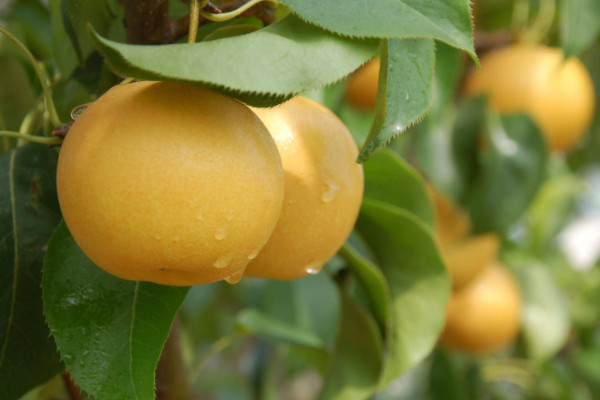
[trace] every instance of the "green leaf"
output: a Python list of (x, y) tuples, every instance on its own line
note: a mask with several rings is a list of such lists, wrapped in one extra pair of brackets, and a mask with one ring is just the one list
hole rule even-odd
[(437, 348), (433, 355), (430, 376), (430, 394), (431, 400), (477, 400), (483, 398), (479, 388), (482, 384), (478, 363), (470, 357), (464, 357), (456, 353), (451, 354), (444, 350)]
[(178, 44), (163, 46), (146, 46), (122, 44), (108, 40), (94, 32), (96, 45), (116, 73), (140, 79), (183, 81), (207, 86), (253, 105), (261, 106), (277, 104), (301, 92), (335, 82), (349, 74), (373, 56), (378, 48), (379, 40), (354, 40), (337, 36), (305, 23), (292, 15), (261, 30), (244, 35), (192, 44)]
[[(51, 30), (52, 48), (53, 58), (62, 76), (69, 77), (78, 64), (78, 55), (75, 49), (72, 45), (69, 45), (71, 38), (67, 33), (65, 24), (63, 21), (62, 5), (62, 0), (49, 0)], [(69, 19), (67, 22), (71, 28)]]
[(237, 24), (217, 29), (210, 34), (204, 37), (204, 41), (214, 40), (219, 39), (230, 37), (237, 36), (249, 33), (256, 31), (261, 28), (248, 24)]
[(430, 110), (424, 120), (404, 135), (411, 137), (405, 139), (413, 142), (412, 150), (415, 165), (436, 187), (454, 196), (459, 189), (462, 182), (461, 177), (458, 173), (452, 151), (452, 127), (456, 113), (455, 107), (452, 103), (457, 91), (458, 85), (464, 69), (461, 51), (436, 41), (436, 57), (433, 88), (433, 96)]
[(371, 153), (420, 120), (428, 110), (431, 104), (433, 87), (433, 75), (435, 60), (435, 49), (433, 40), (427, 39), (407, 39), (401, 40), (392, 39), (382, 41), (381, 58), (381, 66), (379, 78), (376, 111), (375, 117), (368, 137), (359, 154), (359, 161), (365, 161)]
[(580, 176), (574, 174), (566, 173), (551, 178), (542, 185), (531, 206), (526, 219), (526, 223), (529, 233), (531, 249), (538, 255), (542, 257), (556, 250), (556, 238), (560, 231), (571, 221), (578, 199), (585, 190), (586, 185)]
[(112, 12), (109, 0), (96, 0), (92, 1), (86, 0), (62, 0), (61, 7), (62, 18), (64, 26), (78, 57), (81, 65), (87, 57), (94, 49), (92, 41), (87, 28), (88, 24), (92, 25), (99, 34), (105, 35), (109, 30), (112, 23), (116, 16)]
[(8, 55), (0, 56), (0, 129), (5, 129), (18, 131), (22, 121), (25, 116), (35, 105), (37, 96), (31, 83), (26, 69), (18, 58)]
[(479, 170), (478, 159), (478, 155), (480, 144), (480, 139), (484, 124), (485, 119), (486, 101), (485, 97), (475, 97), (467, 100), (459, 105), (452, 133), (451, 144), (453, 159), (455, 161), (456, 169), (461, 180), (460, 186), (455, 193), (455, 197), (463, 199), (468, 195), (468, 189), (476, 178), (477, 173)]
[(590, 46), (595, 40), (600, 32), (600, 24), (597, 23), (600, 19), (600, 3), (596, 0), (561, 0), (561, 19), (560, 23), (561, 27), (560, 34), (561, 44), (566, 56), (578, 56)]
[(3, 398), (8, 400), (17, 399), (29, 390), (43, 383), (62, 370), (54, 341), (50, 337), (42, 312), (42, 294), (40, 286), (45, 245), (61, 218), (57, 199), (55, 183), (56, 152), (38, 144), (30, 144), (3, 154), (0, 158), (0, 239), (0, 345), (0, 392)]
[(281, 341), (301, 346), (313, 347), (322, 349), (326, 347), (321, 338), (312, 332), (299, 329), (272, 317), (260, 311), (251, 309), (247, 309), (239, 313), (237, 317), (238, 326), (246, 331), (272, 340)]
[(345, 260), (349, 268), (353, 271), (365, 288), (368, 296), (371, 308), (376, 319), (383, 331), (388, 331), (390, 322), (391, 302), (391, 297), (387, 283), (383, 274), (376, 266), (363, 256), (348, 243), (340, 249), (339, 253)]
[(424, 180), (406, 161), (390, 150), (383, 149), (373, 154), (364, 165), (365, 182), (364, 197), (390, 204), (410, 212), (421, 219), (430, 226), (434, 227), (434, 215), (433, 206), (426, 190)]
[(340, 292), (342, 308), (341, 324), (337, 339), (332, 363), (321, 393), (317, 399), (322, 400), (365, 400), (375, 393), (382, 368), (382, 355), (383, 347), (380, 333), (371, 315), (369, 314), (344, 293)]
[[(593, 120), (588, 133), (582, 139), (581, 143), (569, 154), (568, 159), (570, 166), (575, 170), (582, 170), (591, 165), (597, 164), (598, 160), (598, 154), (600, 154), (600, 112), (595, 112)], [(596, 99), (600, 99), (600, 41), (596, 41), (594, 45), (590, 47), (585, 60), (585, 64), (593, 80), (594, 90)]]
[(71, 236), (66, 226), (63, 222), (57, 229), (49, 243), (45, 263), (42, 283), (45, 314), (65, 364), (71, 375), (82, 389), (95, 397), (105, 400), (154, 400), (154, 373), (164, 344), (169, 333), (175, 315), (189, 288), (164, 286), (151, 283), (122, 280), (107, 273), (96, 266), (84, 255)]
[(522, 291), (524, 305), (522, 319), (522, 324), (523, 337), (529, 357), (538, 360), (545, 361), (551, 358), (562, 348), (566, 341), (570, 330), (570, 318), (567, 306), (567, 299), (557, 285), (554, 277), (547, 266), (538, 263), (530, 259), (522, 263), (522, 267), (517, 271)]
[(380, 268), (388, 282), (392, 300), (390, 329), (386, 337), (387, 359), (381, 383), (382, 388), (406, 371), (420, 362), (431, 352), (435, 345), (444, 325), (446, 307), (450, 294), (450, 281), (445, 267), (440, 257), (431, 229), (412, 214), (393, 206), (368, 199), (364, 199), (357, 225), (357, 229), (370, 247)]
[(461, 52), (441, 42), (436, 42), (436, 59), (434, 73), (434, 87), (432, 103), (432, 109), (428, 115), (428, 119), (437, 122), (447, 113), (455, 96), (462, 77), (464, 70), (463, 58)]
[(9, 14), (2, 17), (6, 21), (14, 21), (20, 25), (25, 38), (25, 43), (28, 49), (36, 55), (38, 59), (44, 59), (50, 55), (51, 41), (49, 18), (48, 10), (40, 0), (20, 0), (12, 5)]
[(290, 8), (302, 18), (323, 28), (345, 36), (362, 37), (393, 38), (434, 38), (466, 51), (475, 58), (472, 34), (472, 27), (469, 0), (379, 0), (366, 2), (362, 0), (283, 0)]
[(292, 281), (281, 281), (269, 280), (262, 290), (263, 296), (260, 309), (268, 316), (299, 331), (310, 332), (319, 338), (325, 344), (325, 348), (331, 348), (335, 340), (339, 318), (340, 310), (339, 298), (335, 292), (335, 286), (329, 277), (324, 272), (316, 275), (306, 277)]
[(547, 159), (547, 153), (545, 141), (535, 124), (528, 116), (519, 114), (502, 117), (489, 115), (487, 128), (489, 141), (489, 149), (483, 156), (480, 164), (476, 181), (473, 186), (468, 201), (474, 232), (497, 231), (504, 231), (520, 217), (533, 199), (544, 178)]
[[(396, 380), (385, 389), (373, 396), (370, 400), (431, 400), (428, 396), (430, 389), (429, 383), (430, 378), (431, 362), (429, 358), (408, 371)], [(451, 400), (459, 400), (453, 398)]]

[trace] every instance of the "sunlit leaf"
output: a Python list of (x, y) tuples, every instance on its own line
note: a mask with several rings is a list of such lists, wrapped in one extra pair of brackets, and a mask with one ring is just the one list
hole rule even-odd
[(374, 55), (379, 45), (379, 40), (354, 40), (337, 36), (305, 23), (292, 15), (263, 29), (244, 35), (191, 44), (177, 44), (165, 46), (151, 46), (131, 45), (114, 42), (94, 34), (96, 45), (116, 73), (136, 78), (150, 80), (170, 80), (183, 81), (208, 86), (253, 105), (275, 105), (298, 93), (335, 82), (349, 74)]
[(405, 161), (392, 151), (388, 150), (380, 150), (372, 155), (363, 166), (365, 175), (365, 184), (364, 197), (390, 204), (415, 214), (430, 226), (434, 225), (434, 216), (433, 207), (426, 190), (423, 178)]
[(346, 36), (388, 38), (434, 38), (469, 52), (474, 56), (471, 19), (469, 1), (465, 0), (372, 0), (368, 2), (361, 0), (282, 0), (296, 13), (302, 18), (326, 29)]
[(391, 324), (386, 339), (387, 356), (383, 376), (380, 384), (384, 386), (424, 359), (433, 349), (442, 330), (445, 319), (445, 310), (450, 294), (450, 281), (437, 249), (431, 229), (411, 213), (381, 202), (365, 199), (357, 223), (357, 228), (371, 249), (376, 260), (388, 283), (391, 296)]
[(435, 60), (435, 51), (433, 39), (391, 39), (382, 41), (380, 73), (375, 117), (368, 136), (360, 152), (359, 160), (364, 161), (378, 148), (389, 142), (392, 138), (420, 120), (430, 107), (433, 89), (433, 75)]

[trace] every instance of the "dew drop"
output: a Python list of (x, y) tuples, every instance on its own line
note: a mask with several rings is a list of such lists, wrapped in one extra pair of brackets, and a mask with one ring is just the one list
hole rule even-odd
[(162, 238), (160, 235), (156, 234), (155, 233), (154, 238), (157, 240), (161, 240)]
[(70, 115), (73, 120), (76, 120), (87, 108), (90, 103), (85, 103), (87, 104), (83, 104), (76, 107), (72, 110)]
[(230, 256), (225, 256), (218, 258), (213, 264), (214, 267), (220, 269), (224, 268), (228, 266), (232, 259), (232, 257)]
[(256, 258), (260, 250), (260, 248), (253, 250), (247, 257), (248, 260), (252, 260)]
[(233, 210), (229, 210), (229, 212), (226, 217), (226, 218), (228, 221), (232, 221), (234, 216), (234, 214)]
[(177, 235), (173, 237), (172, 240), (173, 242), (177, 242), (181, 240), (180, 239), (179, 235)]
[(203, 220), (203, 216), (202, 213), (197, 213), (196, 216), (196, 220)]
[(333, 183), (327, 183), (325, 189), (322, 194), (321, 197), (322, 201), (326, 203), (332, 201), (335, 197), (336, 193), (340, 188), (337, 184)]
[(224, 228), (218, 228), (216, 233), (215, 235), (215, 239), (220, 241), (224, 239), (226, 235), (226, 229)]
[(316, 261), (309, 264), (305, 267), (305, 272), (310, 275), (314, 275), (319, 273), (321, 269), (320, 262)]
[(243, 276), (243, 271), (232, 274), (232, 275), (229, 276), (224, 278), (225, 281), (231, 284), (236, 284), (240, 281)]

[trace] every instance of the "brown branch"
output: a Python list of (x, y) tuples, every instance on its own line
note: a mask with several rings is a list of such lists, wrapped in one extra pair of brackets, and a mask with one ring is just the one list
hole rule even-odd
[(183, 363), (179, 333), (179, 319), (176, 317), (169, 336), (163, 349), (156, 371), (156, 400), (189, 400), (193, 398), (191, 389), (187, 380), (186, 372)]
[[(162, 44), (173, 43), (187, 35), (189, 27), (189, 15), (176, 21), (169, 17), (169, 0), (119, 0), (125, 10), (124, 25), (126, 32), (126, 42), (134, 44)], [(260, 19), (267, 25), (275, 22), (274, 10), (265, 3), (260, 3), (242, 14), (241, 17), (249, 17), (254, 16)], [(214, 13), (233, 11), (249, 1), (247, 0), (223, 0), (214, 3), (210, 1), (204, 9), (209, 12)], [(198, 27), (212, 22), (200, 16)]]
[(139, 44), (160, 44), (173, 42), (175, 26), (169, 15), (169, 0), (119, 0), (125, 9), (124, 23), (126, 34), (126, 39), (128, 43)]

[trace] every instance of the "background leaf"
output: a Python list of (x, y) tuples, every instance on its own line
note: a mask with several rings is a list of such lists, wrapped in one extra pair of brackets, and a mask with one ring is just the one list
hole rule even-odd
[(361, 150), (359, 160), (364, 161), (370, 154), (415, 123), (428, 111), (431, 102), (433, 88), (432, 84), (435, 59), (435, 50), (433, 40), (427, 39), (382, 40), (381, 61), (375, 118), (368, 137)]
[(284, 281), (268, 280), (262, 291), (262, 297), (260, 307), (261, 311), (273, 318), (301, 332), (309, 332), (320, 339), (326, 349), (331, 349), (335, 342), (340, 312), (340, 304), (335, 285), (325, 273), (307, 277), (291, 281)]
[(597, 23), (600, 19), (600, 3), (596, 0), (561, 0), (561, 27), (560, 34), (561, 44), (566, 56), (578, 56), (592, 44), (600, 32), (600, 24)]
[(391, 304), (391, 298), (388, 286), (384, 276), (380, 270), (370, 261), (364, 257), (349, 244), (347, 243), (340, 251), (349, 268), (352, 270), (362, 284), (363, 284), (368, 296), (371, 309), (375, 318), (384, 332), (388, 331), (390, 322)]
[(45, 246), (61, 218), (57, 199), (55, 183), (56, 152), (38, 144), (30, 144), (21, 148), (4, 153), (0, 158), (0, 313), (0, 392), (6, 400), (17, 399), (26, 392), (49, 379), (64, 368), (59, 360), (54, 340), (50, 336), (42, 312), (42, 293), (40, 287)]
[(96, 266), (84, 255), (71, 236), (66, 226), (63, 222), (53, 235), (48, 247), (42, 283), (45, 314), (67, 369), (80, 387), (91, 395), (106, 400), (154, 400), (154, 373), (165, 341), (169, 333), (175, 315), (189, 288), (164, 286), (151, 283), (122, 280), (107, 273)]
[(567, 339), (570, 328), (570, 317), (567, 307), (566, 298), (557, 286), (548, 266), (541, 265), (534, 260), (529, 259), (521, 262), (522, 267), (517, 271), (523, 295), (524, 305), (522, 319), (523, 323), (522, 334), (528, 355), (534, 359), (543, 361), (550, 358), (563, 347)]
[(361, 400), (368, 399), (376, 390), (382, 367), (382, 353), (383, 347), (380, 332), (371, 316), (348, 296), (340, 291), (342, 310), (340, 331), (337, 338), (333, 359), (329, 373), (326, 378), (324, 386), (318, 398), (320, 400)]
[(434, 222), (434, 215), (433, 206), (426, 190), (423, 178), (407, 163), (391, 150), (383, 149), (373, 154), (363, 166), (365, 177), (365, 184), (364, 197), (390, 204), (411, 212), (433, 228)]
[(410, 213), (392, 206), (365, 198), (357, 224), (357, 229), (372, 250), (377, 262), (388, 282), (392, 299), (391, 326), (387, 339), (387, 358), (381, 385), (384, 386), (424, 359), (434, 347), (443, 327), (446, 307), (450, 293), (450, 283), (446, 269), (438, 253), (432, 232), (429, 228)]
[(298, 329), (297, 327), (291, 326), (277, 319), (275, 319), (266, 314), (254, 309), (246, 309), (239, 314), (237, 320), (239, 326), (244, 330), (252, 333), (272, 340), (290, 343), (295, 345), (319, 348), (324, 348), (326, 347), (322, 340), (318, 336), (311, 332)]
[(545, 141), (535, 124), (528, 116), (519, 114), (502, 117), (492, 116), (488, 119), (487, 132), (490, 146), (482, 156), (477, 177), (469, 195), (468, 202), (474, 232), (497, 231), (504, 231), (525, 212), (541, 184), (545, 175), (547, 156)]
[(339, 34), (357, 37), (400, 38), (434, 38), (445, 42), (468, 52), (474, 57), (471, 20), (469, 2), (465, 0), (372, 0), (367, 3), (362, 0), (282, 0), (296, 13), (303, 19)]
[(97, 32), (103, 35), (107, 34), (112, 23), (116, 16), (113, 12), (112, 7), (111, 0), (61, 0), (61, 11), (63, 24), (66, 32), (78, 57), (80, 63), (83, 63), (85, 59), (94, 49), (93, 43), (86, 25), (91, 24)]
[(379, 40), (354, 40), (337, 36), (305, 23), (292, 15), (263, 29), (245, 35), (191, 44), (177, 44), (166, 46), (146, 46), (122, 44), (105, 39), (95, 33), (96, 45), (116, 73), (140, 79), (172, 80), (189, 82), (208, 86), (253, 105), (261, 106), (277, 104), (298, 93), (335, 82), (349, 74), (374, 55), (378, 47)]
[[(63, 76), (67, 77), (71, 74), (78, 64), (78, 56), (72, 44), (71, 39), (67, 33), (65, 27), (63, 20), (63, 15), (61, 7), (62, 0), (50, 0), (49, 4), (51, 28), (52, 50), (55, 62), (58, 69)], [(66, 43), (71, 43), (70, 45)]]
[(460, 104), (458, 108), (455, 122), (452, 129), (451, 150), (458, 174), (460, 178), (460, 183), (454, 192), (456, 197), (465, 202), (469, 194), (468, 192), (476, 179), (479, 171), (479, 165), (478, 154), (481, 144), (480, 138), (484, 131), (485, 121), (486, 99), (483, 97), (476, 97), (468, 99)]
[(0, 129), (5, 129), (18, 131), (22, 121), (28, 111), (32, 109), (36, 103), (36, 93), (31, 83), (26, 69), (17, 58), (9, 55), (0, 56)]
[(412, 162), (430, 182), (447, 193), (454, 194), (459, 190), (462, 182), (461, 177), (458, 173), (455, 160), (452, 151), (452, 126), (456, 117), (456, 107), (453, 102), (463, 71), (463, 56), (460, 51), (441, 42), (436, 42), (436, 58), (433, 83), (433, 93), (430, 110), (422, 121), (407, 131), (400, 139), (414, 144), (413, 155), (407, 154), (407, 157), (416, 158)]
[(51, 51), (50, 40), (50, 28), (48, 10), (44, 4), (38, 0), (20, 0), (14, 4), (7, 20), (17, 22), (23, 34), (24, 42), (30, 51), (31, 51), (39, 58), (44, 58), (50, 55)]
[(431, 400), (476, 400), (480, 398), (481, 394), (478, 387), (480, 384), (479, 367), (472, 358), (463, 356), (438, 348), (433, 352), (430, 376), (430, 396)]

